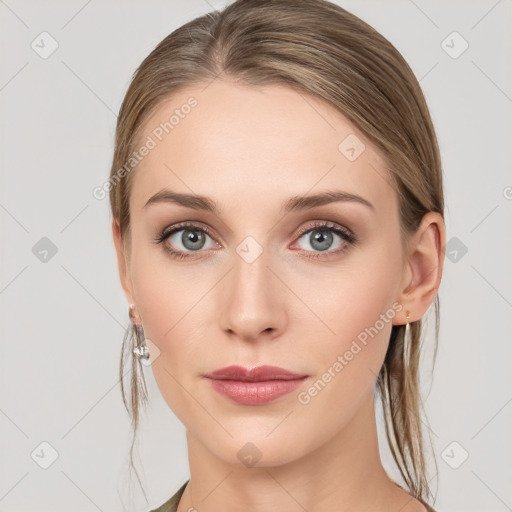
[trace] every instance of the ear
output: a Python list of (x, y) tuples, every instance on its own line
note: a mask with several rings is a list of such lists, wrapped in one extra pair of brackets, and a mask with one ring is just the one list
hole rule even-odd
[(112, 223), (112, 230), (114, 243), (116, 251), (119, 275), (122, 286), (127, 300), (129, 304), (135, 303), (133, 297), (133, 292), (131, 279), (128, 262), (124, 252), (124, 242), (118, 221), (115, 218)]
[[(395, 322), (399, 325), (419, 320), (426, 312), (434, 300), (441, 282), (445, 252), (445, 224), (442, 216), (436, 212), (428, 212), (423, 218), (416, 232), (409, 242), (401, 286), (397, 301), (403, 305), (401, 323)], [(409, 312), (409, 320), (406, 319), (406, 312)]]

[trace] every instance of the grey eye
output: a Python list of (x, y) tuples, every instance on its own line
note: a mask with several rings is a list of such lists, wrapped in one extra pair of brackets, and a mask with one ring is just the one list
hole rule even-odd
[(188, 229), (180, 229), (169, 235), (168, 239), (173, 246), (178, 250), (188, 252), (186, 251), (196, 252), (202, 249), (204, 250), (208, 237), (211, 241), (211, 237), (205, 232), (199, 229)]
[[(298, 241), (305, 239), (310, 246), (311, 247), (300, 247), (303, 249), (309, 251), (326, 251), (330, 249), (335, 249), (343, 245), (344, 239), (330, 228), (315, 228), (308, 231), (301, 236)], [(332, 247), (335, 235), (340, 241), (336, 247)]]

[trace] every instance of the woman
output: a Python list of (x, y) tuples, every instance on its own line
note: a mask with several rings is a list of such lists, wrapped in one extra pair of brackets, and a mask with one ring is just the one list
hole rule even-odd
[[(438, 291), (443, 269), (445, 234), (441, 163), (435, 132), (422, 91), (410, 67), (390, 42), (361, 20), (340, 7), (323, 0), (238, 0), (225, 8), (193, 20), (168, 35), (138, 67), (123, 102), (118, 120), (110, 183), (113, 234), (121, 279), (133, 325), (122, 347), (120, 377), (128, 357), (132, 357), (131, 408), (122, 394), (136, 430), (140, 403), (147, 399), (141, 364), (150, 365), (163, 397), (186, 428), (191, 478), (157, 511), (334, 511), (431, 511), (421, 424), (422, 402), (418, 383), (422, 319), (433, 303), (438, 321)], [(382, 401), (388, 442), (407, 487), (395, 483), (382, 466), (377, 439), (375, 399)]]

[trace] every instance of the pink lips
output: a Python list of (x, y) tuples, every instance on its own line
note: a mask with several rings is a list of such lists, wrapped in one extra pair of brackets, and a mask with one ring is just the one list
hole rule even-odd
[(267, 403), (293, 391), (300, 386), (308, 376), (303, 374), (297, 374), (279, 367), (266, 365), (248, 369), (236, 365), (226, 367), (204, 375), (209, 380), (216, 391), (238, 403), (248, 405), (259, 405)]

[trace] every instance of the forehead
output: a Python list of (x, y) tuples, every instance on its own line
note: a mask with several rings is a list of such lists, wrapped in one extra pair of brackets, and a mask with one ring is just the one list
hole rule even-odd
[(152, 147), (135, 168), (130, 206), (133, 213), (141, 210), (149, 197), (165, 187), (183, 193), (193, 193), (213, 197), (220, 203), (260, 206), (279, 205), (289, 196), (335, 189), (364, 196), (382, 211), (395, 207), (395, 197), (383, 159), (348, 119), (333, 107), (317, 98), (282, 85), (248, 86), (217, 79), (211, 83), (188, 87), (181, 90), (162, 103), (145, 124), (140, 143)]

